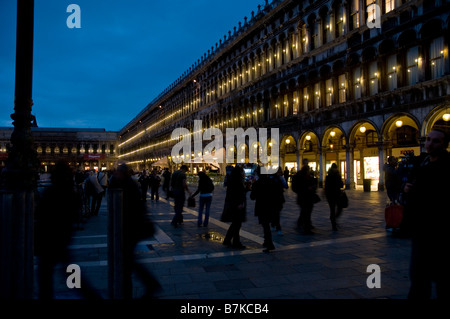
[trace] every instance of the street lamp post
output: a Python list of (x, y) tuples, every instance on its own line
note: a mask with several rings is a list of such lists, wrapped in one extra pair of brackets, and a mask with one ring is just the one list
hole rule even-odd
[(36, 188), (37, 174), (37, 155), (33, 147), (31, 133), (31, 125), (34, 118), (31, 113), (32, 103), (33, 30), (34, 22), (34, 0), (17, 0), (16, 67), (14, 113), (10, 116), (13, 120), (14, 130), (11, 137), (11, 147), (9, 151), (6, 169), (2, 173), (4, 180), (4, 188), (0, 195), (0, 222), (1, 226), (0, 241), (0, 297), (11, 299), (31, 299), (33, 295), (33, 230), (34, 192)]

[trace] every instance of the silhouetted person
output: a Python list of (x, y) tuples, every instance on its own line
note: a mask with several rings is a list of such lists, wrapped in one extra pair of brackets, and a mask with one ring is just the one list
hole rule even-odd
[[(65, 271), (70, 261), (70, 257), (67, 248), (70, 242), (73, 231), (73, 225), (77, 218), (77, 214), (81, 204), (79, 197), (75, 189), (74, 176), (71, 169), (67, 163), (61, 161), (56, 163), (51, 174), (51, 185), (43, 191), (38, 202), (35, 214), (35, 255), (39, 257), (38, 275), (39, 293), (39, 299), (50, 299), (54, 297), (53, 292), (53, 274), (55, 266), (59, 263), (65, 263), (63, 270), (66, 277)], [(81, 275), (81, 291), (85, 297), (92, 298), (97, 298), (100, 296), (94, 292)]]
[(159, 188), (161, 183), (161, 179), (159, 175), (157, 174), (157, 170), (155, 169), (154, 168), (151, 174), (150, 173), (149, 181), (149, 185), (151, 192), (151, 198), (152, 202), (154, 200), (159, 201)]
[(427, 135), (425, 146), (427, 155), (415, 169), (404, 189), (408, 196), (407, 205), (409, 209), (412, 234), (412, 246), (410, 272), (411, 285), (408, 298), (413, 299), (427, 299), (431, 298), (432, 282), (436, 283), (437, 299), (448, 300), (450, 295), (447, 257), (450, 244), (448, 233), (450, 222), (448, 199), (450, 192), (450, 159), (449, 154), (446, 150), (449, 144), (449, 136), (443, 131), (434, 129)]
[(134, 270), (146, 286), (147, 291), (145, 292), (144, 297), (151, 297), (153, 293), (160, 289), (160, 285), (148, 270), (141, 264), (136, 261), (134, 253), (135, 248), (140, 239), (136, 231), (139, 227), (138, 225), (143, 222), (147, 211), (145, 203), (142, 199), (139, 185), (131, 176), (131, 171), (127, 165), (121, 164), (117, 169), (111, 179), (110, 188), (123, 189), (123, 264), (124, 286), (124, 299), (132, 299), (133, 295), (132, 282), (132, 271)]
[(286, 166), (283, 173), (285, 181), (288, 182), (289, 177), (290, 173), (287, 166)]
[(227, 187), (225, 201), (226, 208), (230, 213), (232, 221), (222, 245), (234, 247), (232, 248), (244, 249), (245, 247), (240, 241), (240, 236), (239, 234), (242, 223), (246, 217), (246, 194), (247, 190), (244, 183), (245, 175), (243, 168), (239, 166), (237, 166), (231, 170), (227, 180)]
[(173, 173), (171, 179), (171, 186), (174, 198), (174, 207), (175, 215), (171, 223), (175, 227), (183, 223), (183, 217), (182, 213), (184, 204), (186, 199), (185, 194), (186, 190), (191, 196), (191, 193), (187, 185), (187, 181), (186, 172), (188, 171), (188, 167), (186, 165), (182, 165), (181, 168)]
[(311, 216), (313, 208), (314, 202), (314, 197), (316, 189), (316, 183), (313, 174), (311, 171), (307, 160), (304, 160), (301, 170), (294, 175), (292, 183), (292, 187), (293, 191), (297, 193), (297, 202), (300, 207), (300, 215), (297, 223), (299, 228), (303, 228), (303, 234), (313, 234), (312, 230), (313, 228), (311, 221)]
[(385, 174), (385, 185), (388, 197), (392, 203), (396, 203), (399, 199), (399, 195), (401, 190), (402, 182), (400, 175), (397, 168), (398, 161), (395, 156), (389, 156), (388, 161), (383, 167)]
[[(214, 185), (210, 177), (204, 172), (198, 172), (199, 179), (198, 188), (191, 197), (193, 197), (200, 193), (198, 223), (198, 227), (202, 226), (207, 227), (209, 222), (210, 208), (212, 201), (212, 197), (214, 189)], [(203, 221), (203, 210), (205, 210), (205, 217)]]
[(283, 235), (281, 227), (281, 223), (280, 220), (281, 216), (281, 212), (283, 208), (283, 204), (285, 203), (284, 189), (288, 189), (287, 181), (283, 176), (283, 172), (280, 166), (276, 173), (270, 176), (275, 182), (277, 187), (276, 187), (273, 196), (272, 194), (275, 204), (274, 211), (274, 215), (272, 221), (272, 227), (274, 227), (280, 237)]
[(273, 221), (275, 214), (278, 208), (277, 200), (274, 197), (277, 192), (278, 185), (275, 179), (275, 176), (271, 176), (264, 174), (260, 174), (258, 180), (253, 183), (250, 198), (255, 201), (255, 214), (258, 218), (259, 224), (263, 225), (264, 239), (263, 247), (267, 248), (263, 252), (268, 252), (275, 249), (272, 239), (272, 236), (270, 226), (270, 222)]
[(162, 175), (163, 179), (163, 183), (162, 188), (163, 190), (166, 194), (166, 199), (169, 199), (169, 195), (168, 197), (170, 186), (171, 174), (168, 168), (165, 168), (163, 173)]
[(325, 180), (325, 193), (330, 209), (330, 219), (332, 226), (332, 230), (337, 231), (338, 229), (336, 220), (342, 212), (342, 208), (339, 203), (339, 199), (342, 191), (341, 190), (344, 185), (339, 172), (336, 164), (334, 162), (328, 172), (327, 176)]
[(145, 168), (137, 181), (140, 183), (141, 189), (142, 200), (146, 201), (147, 193), (150, 183), (150, 177), (147, 170)]

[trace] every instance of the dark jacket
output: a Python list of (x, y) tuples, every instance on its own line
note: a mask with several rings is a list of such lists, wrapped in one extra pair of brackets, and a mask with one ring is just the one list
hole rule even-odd
[(277, 211), (280, 210), (280, 205), (282, 205), (280, 200), (279, 193), (280, 187), (275, 178), (275, 176), (268, 176), (262, 175), (257, 181), (253, 183), (252, 190), (250, 194), (250, 198), (255, 201), (255, 214), (259, 219), (260, 223), (270, 222)]
[(57, 185), (53, 184), (49, 188), (45, 189), (38, 202), (35, 215), (35, 253), (39, 256), (51, 256), (58, 260), (65, 254), (66, 248), (70, 242), (73, 230), (73, 223), (76, 222), (81, 203), (80, 198), (73, 188), (73, 186)]
[(336, 201), (341, 193), (341, 189), (342, 189), (344, 185), (339, 172), (337, 169), (330, 169), (327, 176), (325, 180), (325, 189), (324, 187), (326, 197), (328, 201)]
[(414, 170), (412, 174), (412, 181), (413, 187), (408, 197), (407, 208), (411, 215), (411, 219), (413, 236), (430, 245), (430, 247), (441, 247), (447, 249), (450, 242), (448, 234), (448, 228), (450, 224), (450, 208), (448, 200), (450, 193), (450, 158), (448, 152), (444, 152), (442, 156), (435, 162), (430, 162), (428, 156)]
[(195, 193), (192, 194), (192, 197), (196, 196), (199, 192), (201, 194), (205, 194), (212, 193), (214, 190), (214, 185), (210, 177), (205, 175), (206, 176), (202, 177), (199, 179), (198, 188)]
[[(233, 169), (233, 171), (230, 175), (227, 182), (227, 188), (225, 200), (225, 209), (229, 210), (231, 213), (233, 221), (245, 221), (246, 217), (246, 195), (247, 189), (244, 184), (244, 179), (240, 175), (238, 170)], [(243, 209), (238, 207), (243, 204)]]
[(297, 202), (299, 205), (308, 204), (312, 204), (314, 200), (314, 195), (316, 191), (317, 184), (314, 178), (310, 172), (309, 167), (303, 166), (301, 170), (296, 173), (293, 177), (292, 186), (293, 191), (297, 193)]

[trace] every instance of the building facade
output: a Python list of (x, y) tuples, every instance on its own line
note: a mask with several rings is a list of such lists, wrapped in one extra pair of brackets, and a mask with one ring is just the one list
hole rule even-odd
[[(40, 162), (40, 172), (47, 172), (57, 161), (62, 159), (67, 161), (71, 167), (84, 170), (93, 169), (112, 169), (116, 164), (118, 159), (117, 154), (117, 132), (110, 132), (103, 129), (90, 129), (48, 128), (32, 127), (31, 130), (35, 148)], [(0, 128), (0, 165), (4, 168), (8, 156), (7, 152), (13, 128)]]
[[(224, 132), (229, 128), (279, 128), (280, 166), (297, 169), (306, 158), (322, 182), (331, 163), (337, 163), (347, 187), (362, 186), (364, 179), (370, 179), (375, 189), (384, 189), (383, 165), (389, 155), (401, 157), (412, 151), (417, 155), (423, 151), (425, 136), (434, 126), (449, 131), (450, 109), (450, 66), (448, 53), (450, 0), (346, 0), (302, 0), (267, 1), (217, 43), (118, 133), (119, 160), (130, 164), (136, 169), (167, 163), (172, 166), (171, 149), (181, 138), (172, 138), (173, 129), (185, 127), (193, 134), (195, 120), (202, 120), (203, 129), (217, 128)], [(249, 152), (260, 145), (243, 144), (225, 152), (245, 151), (247, 162)], [(192, 163), (192, 159), (206, 154), (181, 154), (187, 163)]]

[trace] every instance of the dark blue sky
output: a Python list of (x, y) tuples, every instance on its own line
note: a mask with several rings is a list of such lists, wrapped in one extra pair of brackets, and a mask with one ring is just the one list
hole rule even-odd
[[(140, 112), (150, 101), (175, 80), (199, 58), (245, 17), (251, 17), (251, 11), (257, 11), (257, 4), (264, 4), (264, 0), (175, 0), (169, 1), (143, 0), (35, 0), (34, 62), (33, 79), (33, 111), (40, 127), (105, 128), (109, 130), (119, 130)], [(13, 112), (15, 67), (16, 0), (0, 0), (0, 126), (13, 126), (9, 115)], [(69, 29), (66, 24), (67, 17), (71, 14), (66, 12), (67, 6), (73, 3), (81, 7), (81, 29)]]

